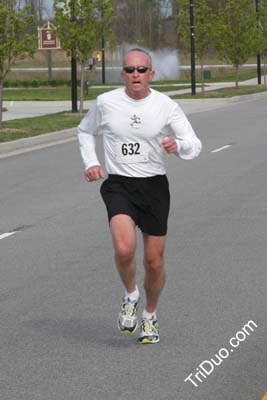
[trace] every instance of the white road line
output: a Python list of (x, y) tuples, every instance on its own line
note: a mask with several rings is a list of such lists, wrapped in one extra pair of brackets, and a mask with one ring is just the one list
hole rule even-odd
[(224, 146), (211, 151), (211, 153), (214, 153), (219, 152), (230, 147), (233, 147), (231, 146), (233, 145), (229, 144)]
[(19, 231), (14, 231), (12, 232), (8, 232), (0, 235), (0, 240), (1, 240), (10, 236), (13, 235)]

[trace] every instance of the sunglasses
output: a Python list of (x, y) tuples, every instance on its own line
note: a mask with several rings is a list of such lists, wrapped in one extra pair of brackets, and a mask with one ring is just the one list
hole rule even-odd
[(127, 67), (124, 67), (123, 69), (127, 74), (131, 74), (136, 70), (138, 73), (143, 74), (147, 72), (147, 70), (148, 70), (152, 69), (150, 67), (140, 66), (137, 67), (131, 66)]

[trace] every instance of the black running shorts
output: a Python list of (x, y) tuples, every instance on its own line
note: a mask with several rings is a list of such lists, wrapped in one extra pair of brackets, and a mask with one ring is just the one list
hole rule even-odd
[(157, 175), (152, 177), (140, 178), (128, 177), (117, 175), (109, 175), (107, 179), (102, 183), (100, 190), (101, 194), (106, 206), (109, 222), (113, 216), (120, 214), (125, 214), (131, 217), (137, 226), (145, 233), (155, 236), (164, 236), (167, 232), (167, 226), (170, 204), (169, 184), (166, 175)]

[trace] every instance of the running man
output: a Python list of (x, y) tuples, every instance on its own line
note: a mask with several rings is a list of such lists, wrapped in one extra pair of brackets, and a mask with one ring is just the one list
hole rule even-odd
[(103, 133), (103, 141), (105, 161), (105, 169), (108, 175), (100, 189), (103, 200), (106, 205), (110, 229), (113, 241), (116, 266), (125, 290), (117, 323), (121, 333), (134, 333), (138, 326), (137, 312), (140, 295), (136, 282), (136, 262), (135, 258), (136, 242), (136, 225), (142, 231), (144, 246), (144, 286), (146, 297), (146, 303), (141, 317), (139, 343), (156, 343), (160, 341), (156, 309), (159, 297), (165, 283), (164, 252), (167, 230), (167, 223), (170, 205), (170, 195), (164, 160), (166, 153), (172, 153), (185, 160), (193, 159), (199, 155), (202, 146), (200, 141), (196, 136), (188, 120), (178, 104), (165, 95), (150, 88), (149, 84), (154, 76), (151, 56), (146, 51), (136, 48), (127, 52), (124, 58), (121, 75), (125, 83), (125, 87), (116, 89), (98, 96), (95, 104), (83, 119), (78, 128), (78, 135), (81, 153), (85, 166), (85, 179), (90, 182), (105, 178), (104, 170), (98, 160), (95, 149), (95, 136)]

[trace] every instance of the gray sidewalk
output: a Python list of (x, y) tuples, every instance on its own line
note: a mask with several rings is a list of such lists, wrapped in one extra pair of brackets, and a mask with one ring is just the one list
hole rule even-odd
[[(14, 119), (31, 117), (55, 113), (63, 111), (71, 111), (71, 101), (9, 101), (5, 101), (3, 105), (8, 110), (3, 113), (3, 120), (5, 121)], [(206, 83), (206, 91), (215, 90), (219, 88), (235, 86), (233, 82), (220, 82), (218, 83)], [(166, 92), (165, 93), (169, 95), (188, 93), (190, 93), (191, 89), (179, 89), (177, 83), (177, 90)], [(257, 85), (257, 79), (255, 78), (247, 81), (240, 82), (240, 86), (245, 85)], [(94, 101), (84, 101), (84, 109), (88, 109)], [(200, 92), (201, 89), (198, 86), (195, 91)], [(181, 100), (178, 101), (182, 104)], [(197, 101), (203, 101), (202, 99)], [(214, 101), (212, 98), (212, 102)], [(193, 100), (194, 102), (197, 100)]]
[[(76, 140), (76, 128), (62, 130), (57, 132), (49, 133), (29, 138), (21, 139), (0, 144), (0, 158), (4, 158), (13, 155), (58, 144)], [(8, 108), (8, 111), (4, 113), (4, 120), (7, 120), (37, 116), (55, 113), (62, 111), (71, 111), (71, 101), (27, 101), (20, 102), (4, 102), (4, 107)], [(179, 99), (177, 101), (187, 115), (200, 112), (204, 112), (228, 106), (237, 102), (243, 102), (256, 97), (267, 97), (267, 92), (244, 96), (237, 96), (233, 98), (198, 99)], [(224, 87), (230, 87), (235, 84), (232, 82), (225, 82), (221, 83), (210, 83), (205, 90), (213, 90)], [(248, 81), (240, 82), (240, 85), (253, 85), (257, 84), (257, 78)], [(190, 88), (186, 90), (178, 90), (165, 93), (170, 95), (190, 92)], [(88, 110), (95, 101), (85, 101), (84, 108)], [(199, 87), (196, 91), (200, 91)]]
[[(3, 121), (11, 120), (15, 119), (32, 117), (50, 114), (66, 111), (68, 112), (71, 111), (71, 101), (4, 101), (3, 106), (8, 110), (3, 113)], [(84, 101), (84, 109), (88, 109), (94, 101)]]

